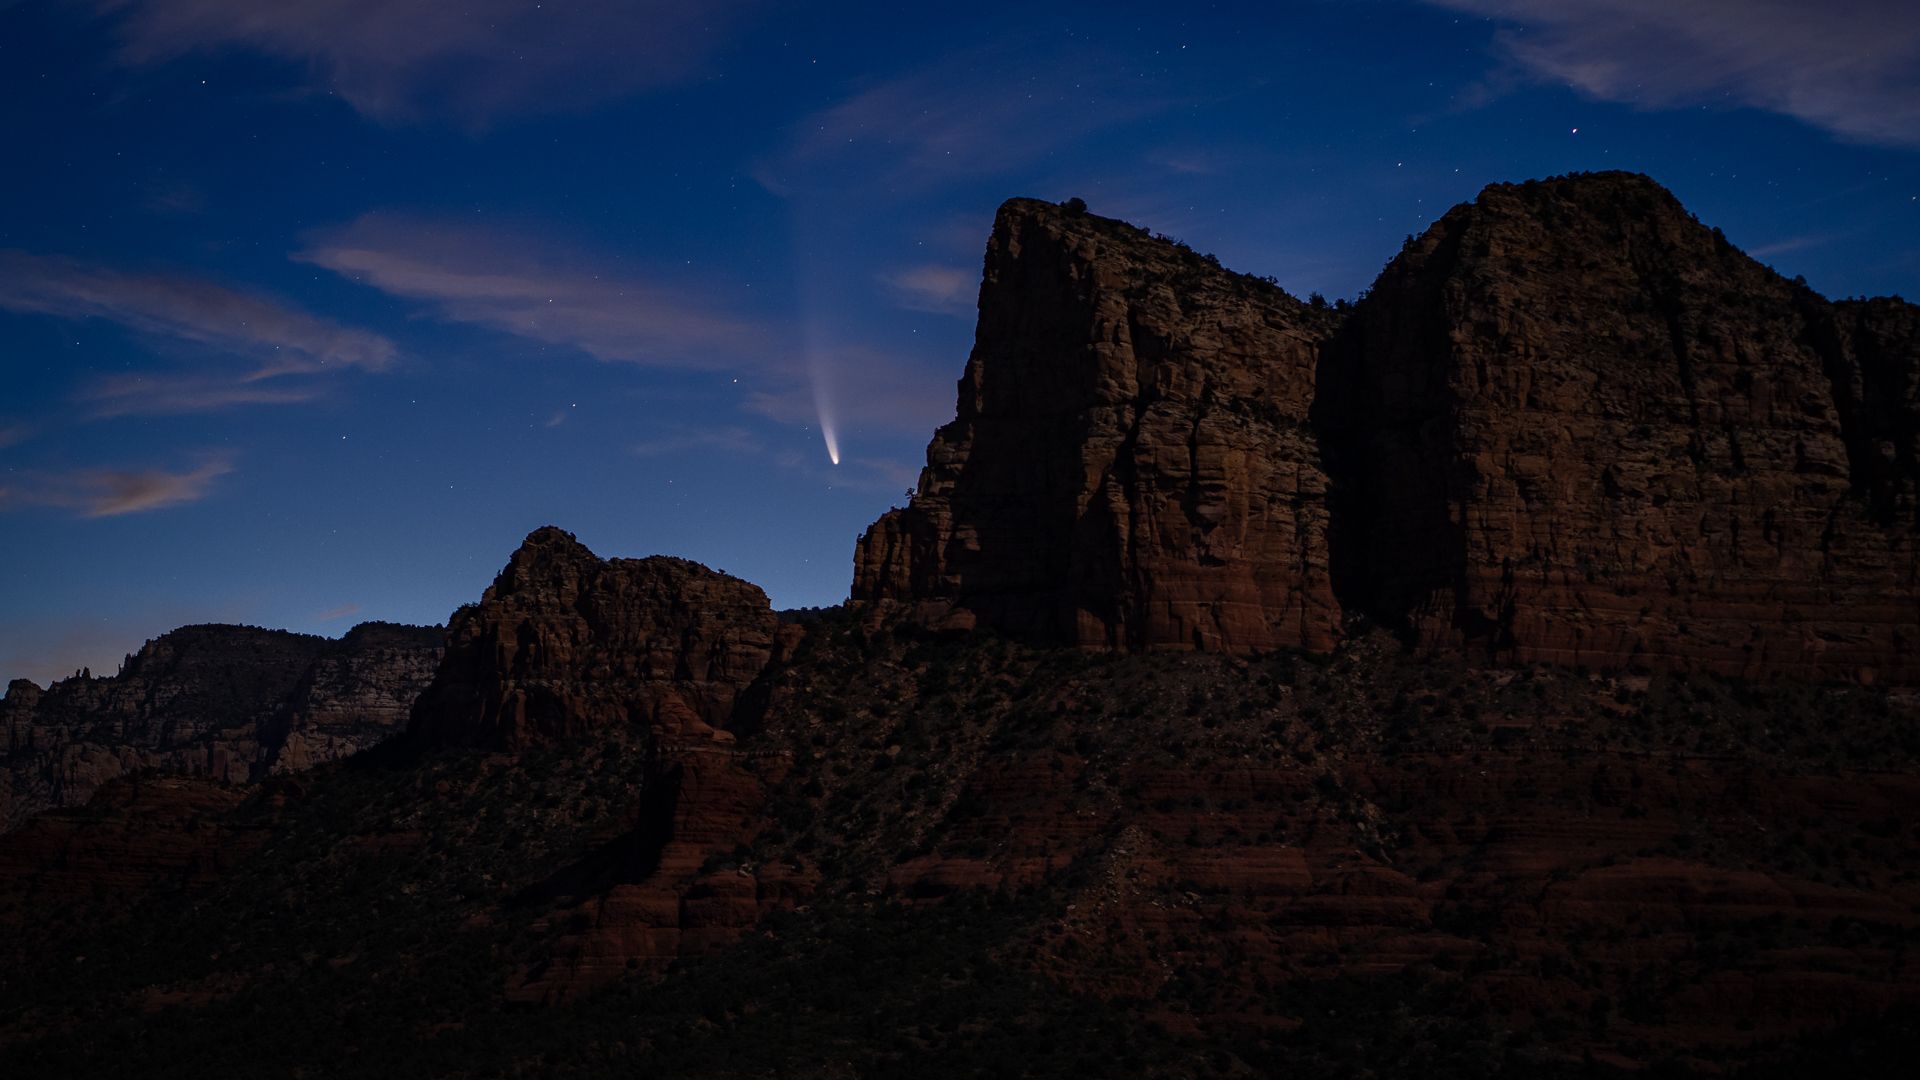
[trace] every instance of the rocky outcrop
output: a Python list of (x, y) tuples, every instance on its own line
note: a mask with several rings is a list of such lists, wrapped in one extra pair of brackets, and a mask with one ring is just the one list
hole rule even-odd
[(1308, 417), (1318, 345), (1332, 320), (1263, 281), (1224, 271), (1216, 261), (1119, 222), (1024, 198), (1002, 206), (987, 251), (976, 342), (960, 386), (957, 418), (935, 434), (911, 505), (880, 518), (859, 541), (852, 595), (857, 602), (907, 604), (948, 625), (985, 624), (1018, 636), (1101, 648), (1254, 651), (1284, 647), (1327, 649), (1339, 638), (1339, 615), (1327, 563), (1327, 482)]
[(323, 762), (349, 756), (404, 729), (414, 701), (432, 679), (441, 657), (443, 632), (437, 627), (424, 629), (371, 622), (354, 628), (309, 668), (296, 689), (268, 726), (268, 772), (275, 774), (301, 771)]
[(729, 741), (736, 703), (773, 656), (778, 626), (769, 602), (760, 588), (686, 560), (667, 557), (601, 560), (564, 530), (546, 526), (530, 534), (477, 604), (463, 607), (451, 616), (447, 655), (413, 713), (412, 732), (429, 744), (477, 745), (509, 750), (604, 729)]
[(440, 629), (371, 623), (358, 626), (339, 640), (250, 627), (215, 625), (187, 626), (150, 641), (112, 677), (75, 676), (42, 689), (25, 679), (12, 682), (0, 709), (0, 826), (10, 829), (42, 809), (82, 804), (107, 781), (144, 770), (242, 783), (348, 756), (399, 731), (413, 699), (430, 679), (441, 650)]
[(1833, 305), (1746, 257), (1644, 176), (1601, 174), (1489, 188), (1414, 240), (1387, 268), (1328, 353), (1315, 417), (1328, 429), (1338, 522), (1335, 551), (1342, 597), (1434, 647), (1463, 646), (1514, 662), (1711, 671), (1742, 676), (1920, 679), (1920, 607), (1914, 539), (1916, 309), (1895, 299)]
[(943, 626), (985, 625), (1031, 639), (1124, 649), (1192, 648), (1242, 654), (1289, 646), (1324, 652), (1340, 637), (1342, 611), (1373, 615), (1422, 646), (1521, 663), (1911, 682), (1920, 674), (1920, 312), (1897, 298), (1832, 304), (1741, 254), (1650, 179), (1616, 172), (1489, 188), (1410, 242), (1345, 321), (1128, 225), (1025, 199), (1004, 205), (989, 243), (976, 338), (952, 423), (936, 432), (916, 496), (875, 523), (857, 544), (853, 600)]
[(810, 893), (819, 876), (800, 864), (776, 860), (763, 865), (720, 862), (745, 847), (769, 825), (765, 811), (770, 787), (785, 777), (792, 762), (783, 754), (744, 755), (714, 743), (669, 739), (656, 746), (646, 775), (647, 792), (633, 828), (582, 868), (593, 874), (587, 894), (548, 923), (569, 927), (546, 947), (544, 957), (514, 977), (505, 990), (510, 1001), (550, 1003), (572, 999), (635, 971), (657, 976), (676, 960), (712, 952), (736, 942), (772, 911), (792, 909)]
[(806, 632), (800, 624), (782, 626), (761, 589), (687, 560), (665, 557), (602, 560), (561, 529), (545, 527), (529, 535), (478, 603), (452, 616), (447, 657), (414, 711), (412, 735), (427, 745), (468, 745), (515, 753), (557, 739), (593, 736), (638, 742), (647, 754), (640, 807), (620, 834), (541, 890), (567, 902), (562, 917), (540, 927), (559, 931), (540, 958), (515, 975), (507, 991), (514, 1001), (551, 1001), (569, 999), (633, 970), (659, 972), (673, 959), (729, 945), (775, 907), (790, 906), (804, 890), (805, 876), (786, 867), (713, 869), (708, 863), (754, 837), (765, 824), (766, 777), (785, 774), (785, 756), (738, 753), (731, 748), (739, 728), (753, 724), (759, 698), (749, 692), (776, 654)]

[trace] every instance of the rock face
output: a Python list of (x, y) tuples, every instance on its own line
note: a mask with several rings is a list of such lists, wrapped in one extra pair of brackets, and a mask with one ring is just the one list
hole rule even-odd
[(0, 707), (0, 828), (11, 828), (45, 808), (83, 804), (103, 783), (145, 769), (243, 783), (350, 755), (399, 731), (412, 700), (430, 679), (441, 650), (440, 629), (369, 623), (355, 628), (339, 640), (249, 627), (210, 625), (184, 627), (149, 642), (112, 677), (75, 676), (43, 690), (27, 680), (14, 680)]
[(780, 860), (757, 866), (710, 866), (750, 842), (769, 825), (765, 811), (770, 788), (786, 776), (792, 759), (783, 753), (745, 754), (714, 743), (669, 739), (655, 746), (648, 764), (646, 797), (634, 827), (614, 845), (597, 887), (568, 911), (562, 924), (575, 929), (552, 942), (539, 962), (516, 975), (505, 990), (510, 1001), (549, 1003), (572, 999), (632, 972), (662, 973), (674, 960), (712, 952), (736, 942), (771, 912), (796, 907), (817, 883), (817, 874)]
[(1487, 188), (1475, 202), (1453, 210), (1393, 260), (1328, 352), (1315, 417), (1327, 428), (1338, 520), (1335, 553), (1342, 598), (1438, 647), (1466, 646), (1509, 661), (1807, 677), (1912, 680), (1920, 676), (1920, 607), (1914, 543), (1916, 308), (1895, 299), (1833, 305), (1748, 258), (1644, 176), (1602, 174)]
[(342, 638), (338, 648), (325, 651), (309, 668), (294, 691), (267, 727), (268, 772), (275, 774), (294, 772), (350, 755), (404, 729), (414, 701), (431, 680), (441, 658), (444, 633), (439, 627), (421, 628), (371, 622), (355, 627)]
[(1332, 320), (1267, 283), (1222, 270), (1217, 262), (1118, 222), (1031, 200), (1013, 200), (1002, 206), (987, 251), (976, 342), (960, 386), (957, 418), (936, 433), (912, 504), (882, 517), (859, 541), (852, 595), (859, 602), (908, 602), (950, 623), (982, 623), (1022, 637), (1102, 648), (1255, 651), (1282, 647), (1329, 648), (1339, 637), (1339, 613), (1328, 568), (1326, 480), (1309, 420), (1317, 349)]
[(1028, 638), (1121, 649), (1191, 648), (1247, 654), (1285, 646), (1324, 652), (1339, 638), (1342, 611), (1370, 614), (1429, 650), (1469, 651), (1505, 662), (1911, 682), (1920, 674), (1920, 309), (1894, 298), (1832, 304), (1741, 254), (1648, 178), (1615, 172), (1491, 187), (1408, 244), (1345, 321), (1127, 225), (1024, 199), (1004, 205), (988, 248), (977, 335), (953, 422), (935, 434), (916, 498), (878, 520), (857, 544), (853, 599), (880, 608), (904, 605), (936, 626), (987, 625)]
[(607, 728), (730, 741), (734, 705), (772, 657), (778, 621), (760, 588), (679, 558), (599, 559), (567, 532), (547, 526), (530, 534), (477, 604), (462, 607), (451, 618), (447, 654), (431, 685), (415, 707), (411, 730), (429, 743), (477, 745), (509, 750)]
[(760, 588), (685, 560), (667, 557), (601, 560), (564, 530), (546, 526), (529, 535), (478, 603), (459, 609), (452, 617), (448, 652), (432, 685), (417, 704), (410, 734), (430, 745), (468, 745), (515, 753), (540, 744), (580, 736), (634, 741), (647, 753), (640, 810), (598, 858), (571, 869), (569, 932), (511, 982), (509, 996), (520, 1001), (565, 1000), (634, 970), (658, 971), (678, 956), (702, 953), (735, 941), (771, 909), (791, 905), (806, 886), (804, 877), (777, 867), (712, 873), (705, 863), (751, 839), (763, 827), (767, 777), (784, 775), (786, 756), (735, 752), (736, 729), (758, 720), (749, 691), (783, 645), (806, 631), (796, 624), (783, 629)]

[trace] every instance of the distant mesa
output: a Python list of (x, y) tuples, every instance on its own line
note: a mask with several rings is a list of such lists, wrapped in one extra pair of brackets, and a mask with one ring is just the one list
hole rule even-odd
[(1409, 243), (1351, 312), (1332, 313), (1125, 223), (1026, 198), (1003, 204), (988, 246), (978, 329), (952, 422), (935, 433), (912, 505), (881, 517), (856, 546), (853, 600), (943, 626), (988, 626), (1029, 639), (1096, 648), (1248, 653), (1283, 647), (1328, 650), (1355, 613), (1396, 628), (1415, 646), (1516, 663), (1910, 682), (1920, 676), (1920, 607), (1915, 540), (1920, 518), (1920, 309), (1897, 298), (1832, 303), (1743, 255), (1645, 176), (1607, 172), (1490, 187)]
[(240, 783), (305, 769), (354, 754), (403, 729), (411, 704), (434, 674), (443, 644), (441, 628), (366, 622), (337, 639), (243, 626), (201, 625), (183, 627), (148, 642), (113, 677), (72, 677), (42, 689), (28, 680), (13, 680), (0, 707), (0, 832), (47, 808), (83, 805), (99, 788), (116, 778), (149, 770)]

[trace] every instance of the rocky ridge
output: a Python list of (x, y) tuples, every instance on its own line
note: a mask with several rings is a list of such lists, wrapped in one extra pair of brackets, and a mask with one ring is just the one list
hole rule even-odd
[(0, 828), (11, 828), (46, 808), (84, 804), (102, 785), (118, 777), (148, 770), (242, 784), (351, 755), (401, 731), (413, 700), (431, 677), (441, 653), (440, 629), (367, 622), (337, 640), (252, 627), (209, 625), (183, 627), (146, 643), (114, 676), (77, 675), (43, 689), (28, 680), (14, 680), (0, 706)]
[(607, 1071), (894, 1073), (937, 1060), (969, 1073), (1025, 1069), (1079, 1032), (1102, 1033), (1055, 1070), (1222, 1074), (1580, 1075), (1721, 1070), (1784, 1053), (1774, 1042), (1862, 1023), (1892, 1046), (1920, 996), (1909, 954), (1920, 929), (1917, 698), (1904, 688), (1901, 555), (1914, 513), (1914, 308), (1894, 299), (1830, 304), (1732, 253), (1645, 178), (1612, 175), (1492, 188), (1406, 249), (1346, 321), (1123, 224), (1021, 199), (1001, 211), (958, 419), (936, 435), (918, 494), (860, 541), (853, 608), (782, 623), (756, 587), (677, 558), (603, 560), (554, 527), (531, 533), (480, 601), (453, 614), (447, 651), (400, 740), (347, 766), (243, 791), (184, 780), (112, 786), (86, 810), (45, 815), (0, 844), (0, 918), (12, 931), (0, 999), (0, 1063), (21, 1074), (68, 1074), (125, 1046), (219, 1048), (231, 1073), (324, 1059), (341, 1071)]
[(733, 745), (763, 722), (766, 702), (758, 682), (776, 656), (806, 634), (804, 625), (780, 623), (760, 588), (683, 559), (600, 559), (570, 534), (549, 526), (529, 535), (481, 599), (452, 616), (447, 657), (415, 708), (409, 735), (421, 747), (478, 746), (520, 754), (542, 745), (582, 738), (635, 746), (643, 757), (641, 804), (595, 856), (548, 885), (572, 905), (550, 922), (570, 929), (514, 977), (509, 995), (516, 1001), (565, 1001), (634, 970), (661, 971), (678, 957), (698, 955), (733, 943), (770, 911), (792, 906), (805, 891), (806, 877), (776, 867), (715, 873), (707, 860), (752, 840), (763, 826), (768, 786), (785, 774), (785, 755), (739, 753)]
[(446, 657), (415, 707), (410, 731), (424, 742), (515, 749), (599, 730), (626, 731), (732, 742), (735, 706), (772, 657), (780, 627), (764, 593), (757, 587), (686, 560), (665, 557), (601, 560), (564, 530), (546, 526), (529, 535), (478, 603), (460, 608), (450, 619)]
[(1340, 638), (1343, 612), (1370, 615), (1425, 649), (1473, 650), (1496, 659), (1607, 668), (1911, 682), (1920, 677), (1920, 562), (1915, 561), (1920, 309), (1895, 298), (1831, 303), (1741, 254), (1646, 177), (1607, 172), (1489, 188), (1409, 244), (1344, 320), (1123, 223), (1028, 199), (1005, 204), (988, 247), (977, 334), (953, 422), (936, 433), (912, 504), (881, 517), (857, 544), (852, 598), (877, 610), (907, 607), (932, 626), (987, 625), (1034, 640), (1130, 650), (1191, 649), (1247, 654), (1284, 646), (1324, 651)]

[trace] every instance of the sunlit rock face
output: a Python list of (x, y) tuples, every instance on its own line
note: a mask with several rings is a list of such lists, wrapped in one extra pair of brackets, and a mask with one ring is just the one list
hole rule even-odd
[(936, 433), (912, 504), (883, 516), (859, 541), (853, 589), (855, 601), (912, 605), (943, 625), (984, 624), (1025, 638), (1101, 648), (1210, 650), (1243, 653), (1284, 647), (1331, 648), (1341, 631), (1327, 560), (1327, 481), (1309, 419), (1317, 351), (1333, 320), (1265, 282), (1223, 270), (1215, 261), (1119, 222), (1024, 198), (1002, 206), (988, 246), (975, 345), (959, 388), (958, 417)]
[(1435, 647), (1462, 646), (1506, 661), (1905, 681), (1920, 677), (1920, 623), (1914, 543), (1916, 308), (1897, 300), (1833, 304), (1750, 259), (1649, 179), (1616, 172), (1489, 188), (1436, 223), (1389, 264), (1328, 354), (1316, 416), (1324, 423), (1336, 487), (1336, 563), (1343, 597)]
[(689, 561), (668, 557), (602, 560), (561, 529), (545, 527), (530, 534), (477, 604), (463, 607), (450, 619), (448, 653), (428, 690), (415, 706), (411, 731), (428, 742), (480, 745), (506, 749), (612, 728), (726, 741), (738, 695), (764, 670), (772, 654), (777, 620), (760, 588)]

